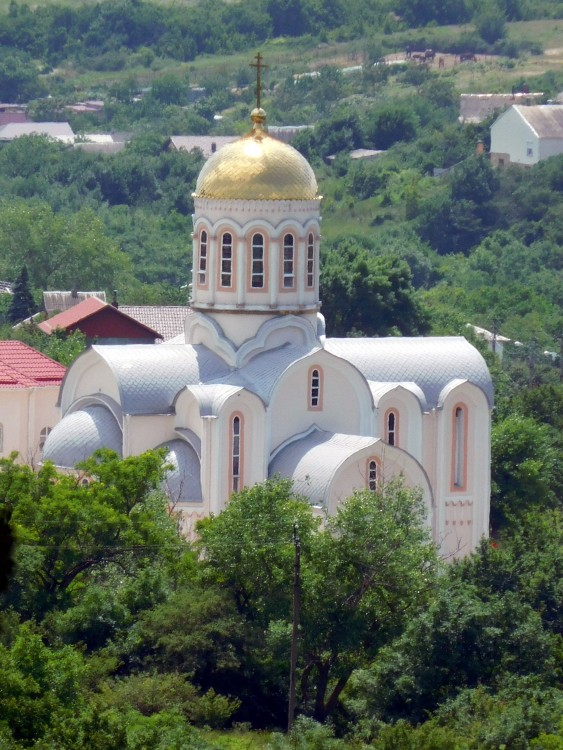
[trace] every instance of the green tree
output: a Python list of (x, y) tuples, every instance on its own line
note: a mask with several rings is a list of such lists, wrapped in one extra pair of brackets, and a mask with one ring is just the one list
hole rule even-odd
[(16, 323), (30, 317), (36, 311), (36, 305), (29, 287), (29, 277), (27, 267), (24, 265), (21, 269), (20, 273), (14, 284), (13, 293), (8, 310), (8, 320), (12, 323)]
[(155, 491), (164, 473), (162, 452), (152, 452), (122, 460), (110, 451), (103, 450), (79, 466), (81, 474), (77, 476), (59, 475), (49, 463), (36, 474), (28, 467), (14, 463), (13, 458), (1, 460), (0, 483), (0, 506), (11, 510), (13, 527), (18, 541), (15, 557), (16, 569), (4, 599), (26, 616), (40, 616), (53, 607), (67, 607), (84, 592), (81, 583), (90, 572), (118, 564), (125, 570), (141, 569), (168, 547), (172, 552), (181, 550), (183, 543), (178, 536), (174, 521), (166, 512), (167, 502), (165, 496)]
[(540, 510), (555, 506), (557, 501), (556, 482), (559, 473), (557, 469), (559, 454), (551, 430), (547, 425), (539, 424), (531, 418), (514, 414), (493, 426), (491, 447), (492, 459), (491, 524), (496, 530), (521, 517), (533, 508)]
[(410, 335), (422, 334), (429, 329), (426, 315), (415, 296), (408, 265), (404, 260), (390, 256), (375, 256), (352, 241), (339, 243), (323, 251), (323, 269), (320, 282), (320, 295), (329, 333), (334, 336), (352, 335), (381, 336), (393, 334)]
[(299, 680), (301, 687), (300, 710), (322, 721), (337, 710), (342, 693), (354, 669), (366, 664), (402, 627), (406, 620), (425, 600), (434, 581), (436, 562), (435, 550), (423, 525), (424, 510), (420, 498), (400, 484), (389, 485), (380, 493), (357, 493), (342, 505), (335, 516), (326, 518), (323, 529), (318, 526), (308, 505), (292, 498), (290, 484), (269, 482), (237, 494), (220, 516), (203, 521), (199, 528), (205, 569), (212, 580), (232, 591), (241, 613), (263, 630), (266, 652), (262, 658), (275, 667), (284, 683), (281, 670), (289, 655), (289, 633), (294, 552), (292, 541), (293, 529), (297, 523), (302, 549), (302, 607)]

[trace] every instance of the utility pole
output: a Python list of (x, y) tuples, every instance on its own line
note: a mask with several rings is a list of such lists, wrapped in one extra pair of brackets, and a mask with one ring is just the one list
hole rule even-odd
[(287, 732), (290, 732), (292, 727), (295, 716), (296, 694), (296, 671), (298, 651), (301, 588), (300, 575), (300, 563), (301, 549), (297, 523), (294, 523), (293, 530), (293, 540), (295, 553), (294, 564), (293, 603), (292, 632), (290, 662), (290, 670), (288, 712)]

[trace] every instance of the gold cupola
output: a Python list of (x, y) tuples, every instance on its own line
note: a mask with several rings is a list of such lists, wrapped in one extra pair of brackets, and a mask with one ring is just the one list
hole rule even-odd
[(294, 148), (269, 135), (264, 128), (266, 116), (263, 109), (255, 108), (250, 116), (254, 124), (252, 131), (238, 140), (226, 145), (210, 157), (200, 172), (193, 197), (197, 198), (247, 200), (318, 200), (318, 186), (313, 170), (305, 158)]

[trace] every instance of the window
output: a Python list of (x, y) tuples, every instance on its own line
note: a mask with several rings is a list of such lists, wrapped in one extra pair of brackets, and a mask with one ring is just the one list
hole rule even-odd
[(526, 142), (526, 154), (528, 157), (532, 157), (533, 155), (533, 144), (531, 141), (527, 141), (529, 142)]
[(200, 236), (199, 249), (198, 279), (198, 286), (205, 286), (207, 281), (207, 231), (202, 231)]
[(42, 451), (47, 438), (50, 433), (52, 429), (51, 427), (43, 427), (40, 433), (39, 447), (41, 451)]
[(4, 448), (3, 447), (3, 432), (4, 432), (2, 423), (0, 423), (0, 452), (3, 452)]
[(453, 422), (453, 441), (452, 452), (453, 456), (452, 477), (452, 484), (454, 489), (465, 489), (466, 481), (466, 434), (467, 427), (466, 408), (461, 405), (457, 405), (454, 411)]
[(232, 492), (238, 492), (242, 486), (242, 419), (241, 415), (236, 415), (232, 418), (231, 429), (231, 488)]
[(315, 279), (315, 242), (313, 233), (309, 233), (308, 237), (307, 250), (306, 282), (307, 288), (313, 288)]
[(385, 439), (388, 444), (392, 446), (398, 445), (398, 426), (399, 420), (398, 413), (392, 409), (386, 413), (385, 422)]
[(294, 237), (290, 234), (285, 234), (283, 242), (283, 289), (293, 289), (294, 285)]
[(312, 367), (309, 372), (309, 384), (310, 388), (309, 397), (309, 409), (322, 409), (322, 392), (321, 388), (322, 384), (322, 373), (321, 369), (317, 367)]
[(254, 234), (252, 238), (251, 251), (251, 288), (256, 289), (260, 289), (264, 288), (265, 271), (264, 258), (264, 238), (262, 234)]
[(232, 287), (233, 267), (233, 239), (231, 233), (226, 233), (222, 235), (221, 248), (220, 286), (226, 288)]
[(378, 460), (375, 458), (369, 458), (367, 464), (367, 486), (370, 491), (375, 492), (377, 491), (379, 478), (379, 471)]

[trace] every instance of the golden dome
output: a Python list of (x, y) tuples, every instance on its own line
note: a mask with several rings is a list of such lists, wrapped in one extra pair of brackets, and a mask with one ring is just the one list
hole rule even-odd
[(314, 172), (305, 158), (294, 148), (268, 135), (262, 126), (265, 119), (264, 109), (254, 109), (251, 116), (255, 126), (249, 134), (223, 147), (209, 158), (199, 174), (194, 197), (224, 199), (261, 200), (312, 200), (318, 197), (318, 188)]

